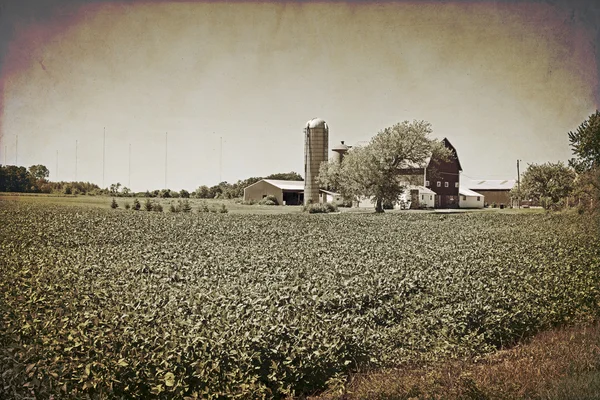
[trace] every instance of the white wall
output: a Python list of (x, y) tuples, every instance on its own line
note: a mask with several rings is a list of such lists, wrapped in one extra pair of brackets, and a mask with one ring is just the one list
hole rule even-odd
[[(459, 195), (459, 207), (462, 208), (483, 208), (484, 206), (484, 196), (467, 196)], [(479, 201), (477, 200), (479, 197)]]

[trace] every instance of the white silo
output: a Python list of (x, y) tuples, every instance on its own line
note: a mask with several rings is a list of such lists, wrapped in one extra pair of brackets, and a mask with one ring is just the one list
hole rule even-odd
[(319, 202), (319, 187), (318, 176), (321, 163), (328, 160), (328, 127), (325, 121), (319, 118), (313, 118), (307, 122), (304, 133), (305, 135), (305, 177), (304, 200), (304, 204)]

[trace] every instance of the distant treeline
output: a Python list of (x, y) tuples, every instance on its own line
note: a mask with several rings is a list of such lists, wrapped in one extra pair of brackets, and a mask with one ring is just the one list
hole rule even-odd
[(34, 165), (28, 168), (10, 165), (6, 166), (0, 165), (0, 192), (41, 193), (75, 195), (79, 194), (86, 195), (109, 195), (117, 197), (140, 197), (187, 198), (191, 197), (207, 199), (212, 198), (230, 199), (243, 197), (244, 188), (263, 179), (294, 180), (304, 180), (297, 172), (271, 174), (266, 177), (253, 177), (243, 180), (239, 180), (235, 183), (222, 182), (211, 187), (203, 185), (191, 193), (184, 189), (178, 192), (168, 189), (156, 190), (141, 192), (133, 192), (119, 183), (111, 184), (109, 188), (101, 188), (97, 185), (89, 182), (52, 182), (48, 180), (49, 170), (44, 165)]
[(100, 195), (104, 192), (98, 185), (88, 182), (52, 182), (47, 180), (49, 173), (48, 169), (42, 165), (34, 165), (26, 169), (26, 167), (9, 165), (6, 166), (0, 165), (0, 192), (40, 193), (82, 194), (87, 194)]

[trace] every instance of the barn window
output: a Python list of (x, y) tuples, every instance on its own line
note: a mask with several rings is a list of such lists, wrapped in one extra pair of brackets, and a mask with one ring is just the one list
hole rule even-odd
[(480, 196), (477, 196), (477, 200), (479, 203), (480, 199)]
[(431, 194), (430, 196), (430, 200), (433, 200), (433, 198)]
[(461, 196), (463, 197), (463, 201), (466, 201), (466, 199), (467, 201), (466, 196)]
[(437, 181), (437, 187), (441, 187), (441, 182), (439, 181)]
[(421, 195), (421, 200), (424, 200), (424, 195)]
[(430, 181), (426, 180), (428, 181), (425, 181), (425, 186), (428, 187), (430, 186)]
[(455, 188), (458, 188), (459, 186), (459, 182), (455, 182)]
[(449, 186), (449, 182), (444, 182), (444, 187), (448, 188)]

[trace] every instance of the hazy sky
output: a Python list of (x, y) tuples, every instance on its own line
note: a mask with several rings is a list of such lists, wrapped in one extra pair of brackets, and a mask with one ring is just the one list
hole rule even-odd
[[(82, 180), (102, 184), (103, 131), (106, 127), (106, 157), (104, 186), (119, 182), (136, 190), (163, 188), (165, 180), (165, 135), (168, 131), (167, 186), (176, 190), (216, 184), (220, 179), (230, 181), (292, 170), (303, 173), (303, 129), (307, 120), (321, 116), (330, 126), (330, 145), (367, 141), (382, 128), (404, 120), (422, 119), (432, 123), (435, 138), (447, 137), (456, 147), (466, 177), (498, 179), (516, 177), (516, 159), (526, 163), (566, 160), (570, 157), (567, 135), (595, 110), (599, 104), (598, 7), (594, 2), (529, 1), (295, 2), (85, 2), (77, 0), (0, 2), (1, 80), (0, 163), (15, 164), (18, 149), (18, 165), (44, 164), (51, 170), (51, 180)], [(77, 177), (75, 171), (76, 140), (78, 157)], [(131, 172), (129, 176), (129, 148), (131, 144)], [(220, 167), (220, 136), (223, 141)]]

